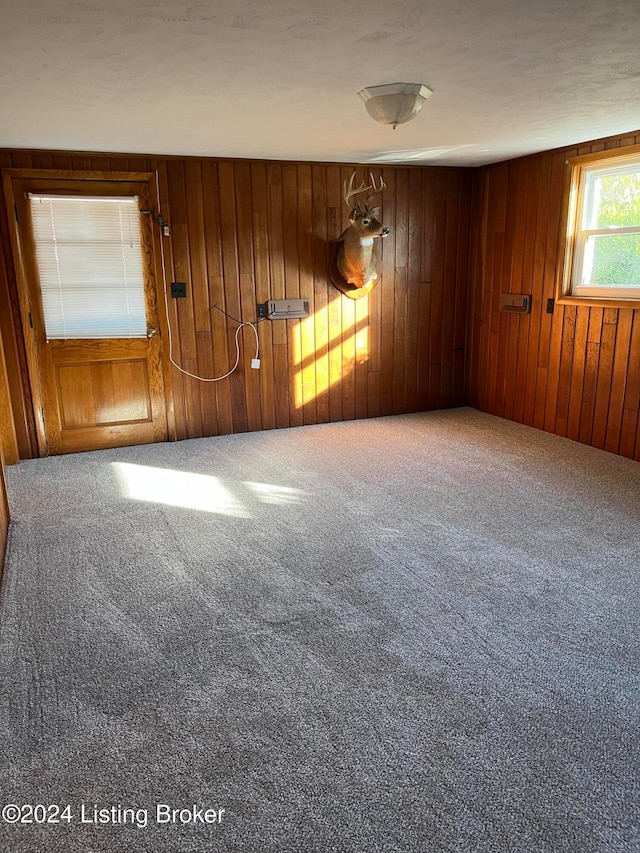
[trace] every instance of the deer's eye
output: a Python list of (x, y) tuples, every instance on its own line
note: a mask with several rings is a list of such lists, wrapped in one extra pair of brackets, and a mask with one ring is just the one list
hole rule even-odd
[(371, 225), (370, 224), (370, 220), (368, 219), (363, 219), (362, 221), (365, 226)]

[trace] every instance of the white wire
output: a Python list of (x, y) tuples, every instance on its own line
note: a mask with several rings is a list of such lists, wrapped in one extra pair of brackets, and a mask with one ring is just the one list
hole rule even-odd
[[(256, 325), (251, 322), (241, 322), (238, 326), (235, 333), (236, 359), (232, 368), (226, 373), (220, 377), (208, 378), (199, 376), (184, 369), (173, 359), (173, 343), (171, 325), (168, 304), (167, 285), (165, 269), (165, 262), (163, 240), (163, 236), (162, 232), (160, 236), (161, 260), (165, 311), (168, 333), (169, 359), (173, 366), (185, 375), (203, 382), (215, 382), (223, 380), (229, 376), (237, 369), (240, 357), (239, 334), (243, 327), (247, 326), (251, 327), (254, 333), (256, 341), (256, 348), (255, 359), (259, 359), (259, 340)], [(158, 206), (160, 202), (159, 181), (158, 172), (155, 172)]]

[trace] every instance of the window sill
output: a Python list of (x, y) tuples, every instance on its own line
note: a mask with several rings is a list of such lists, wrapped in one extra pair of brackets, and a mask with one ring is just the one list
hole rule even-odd
[(611, 308), (617, 309), (621, 308), (636, 309), (640, 309), (640, 296), (633, 299), (626, 299), (614, 297), (610, 298), (584, 296), (564, 295), (557, 298), (555, 302), (556, 305)]

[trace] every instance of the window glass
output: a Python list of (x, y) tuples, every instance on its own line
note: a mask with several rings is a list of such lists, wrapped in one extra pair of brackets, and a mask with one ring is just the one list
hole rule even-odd
[(47, 339), (133, 338), (146, 336), (145, 296), (137, 198), (56, 196), (32, 195), (30, 201)]

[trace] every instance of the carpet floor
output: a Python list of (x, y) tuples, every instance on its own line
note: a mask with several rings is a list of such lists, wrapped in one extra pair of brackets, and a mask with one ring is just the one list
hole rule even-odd
[(176, 853), (316, 853), (475, 853), (620, 853), (640, 850), (640, 464), (468, 409), (460, 409), (80, 454), (24, 462), (7, 470), (13, 518), (0, 598), (0, 806), (0, 849), (9, 853)]

